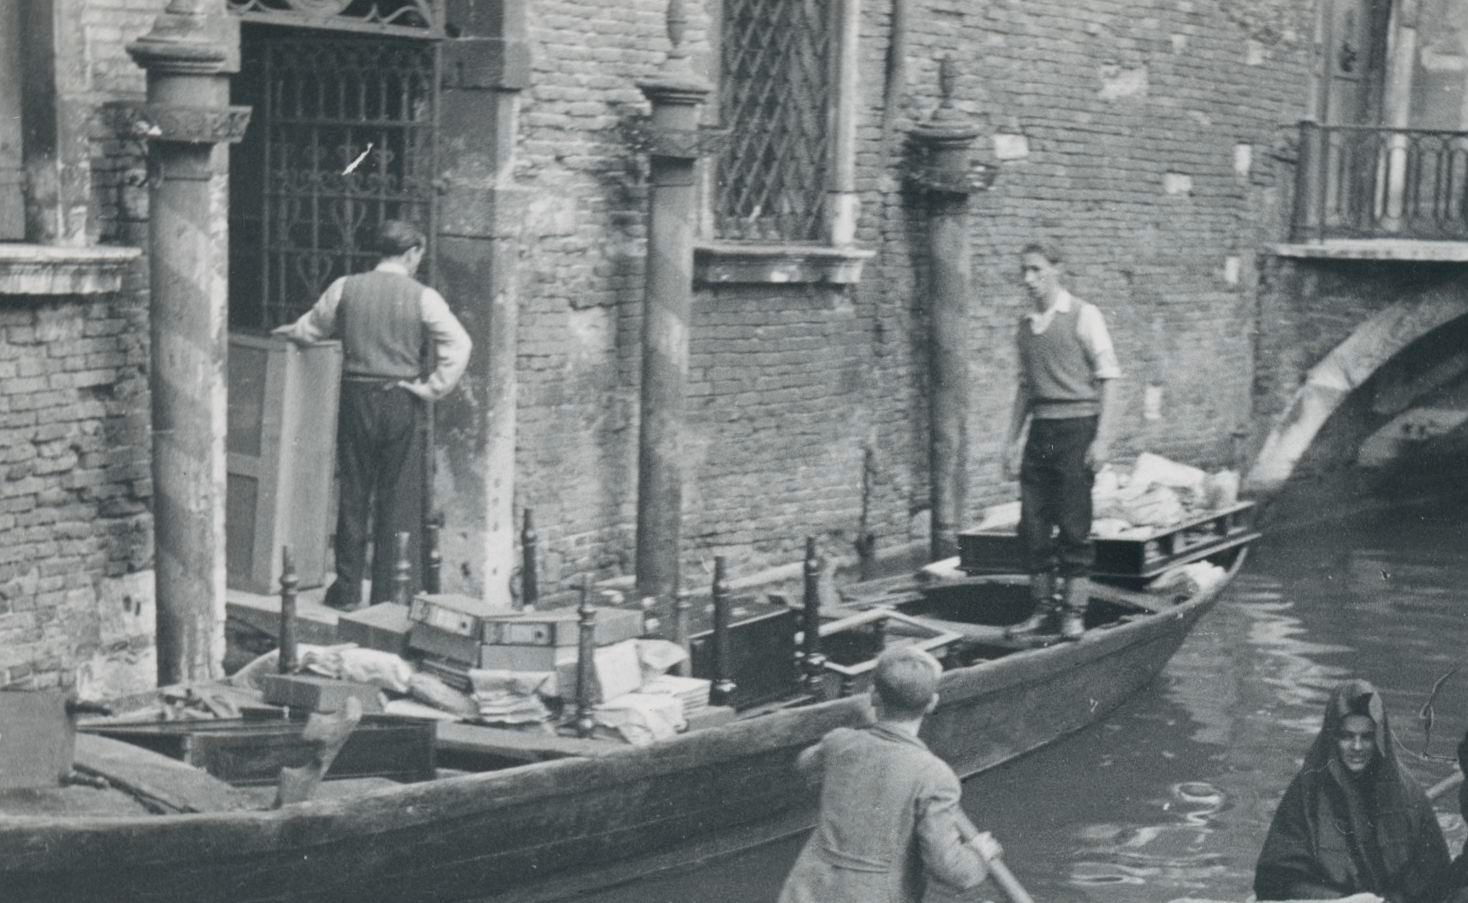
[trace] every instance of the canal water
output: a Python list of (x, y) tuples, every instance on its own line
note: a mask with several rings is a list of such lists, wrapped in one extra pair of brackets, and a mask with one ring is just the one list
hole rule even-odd
[[(1435, 682), (1468, 655), (1468, 504), (1440, 499), (1362, 510), (1271, 530), (1221, 603), (1206, 616), (1158, 680), (1102, 723), (965, 784), (965, 806), (978, 824), (999, 836), (1011, 868), (1039, 903), (1169, 903), (1190, 898), (1242, 902), (1250, 893), (1252, 869), (1275, 805), (1314, 736), (1329, 689), (1347, 676), (1367, 677), (1383, 691), (1403, 759), (1425, 787), (1452, 773), (1454, 748), (1468, 726), (1468, 668), (1445, 681), (1436, 701), (1429, 744), (1418, 715)], [(683, 874), (648, 880), (582, 899), (603, 903), (772, 903), (802, 841), (798, 838)], [(1455, 852), (1465, 833), (1454, 792), (1439, 800), (1438, 810)], [(1004, 899), (988, 888), (964, 900)]]

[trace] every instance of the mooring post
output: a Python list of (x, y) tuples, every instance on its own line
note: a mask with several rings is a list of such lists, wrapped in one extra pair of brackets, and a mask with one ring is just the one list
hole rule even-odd
[(969, 306), (972, 302), (969, 284), (971, 257), (968, 222), (968, 198), (975, 185), (969, 152), (979, 132), (955, 107), (957, 69), (952, 57), (944, 57), (940, 66), (941, 103), (928, 121), (912, 130), (912, 137), (923, 162), (912, 178), (927, 200), (929, 292), (929, 377), (930, 557), (937, 561), (957, 554), (957, 529), (964, 512), (967, 477), (967, 413), (972, 389), (969, 378)]
[(409, 532), (403, 531), (395, 534), (396, 551), (394, 562), (392, 582), (392, 600), (406, 607), (411, 604), (411, 565), (410, 554), (411, 536)]
[(636, 555), (637, 593), (642, 596), (671, 599), (679, 586), (680, 536), (684, 458), (682, 437), (686, 405), (697, 190), (694, 169), (699, 155), (698, 108), (712, 87), (694, 72), (683, 44), (687, 21), (683, 0), (669, 0), (666, 24), (672, 47), (657, 76), (638, 85), (651, 104), (650, 144), (651, 178), (642, 326)]
[(692, 594), (686, 590), (680, 589), (675, 595), (673, 603), (673, 641), (679, 645), (687, 655), (678, 665), (679, 673), (683, 676), (691, 676), (692, 671), (690, 638), (689, 633), (689, 615), (692, 605)]
[(576, 672), (575, 711), (575, 729), (578, 737), (589, 738), (594, 731), (595, 723), (592, 712), (594, 704), (595, 684), (595, 627), (596, 611), (591, 602), (591, 576), (583, 577), (580, 589), (580, 602), (578, 608), (578, 652)]
[(824, 694), (824, 668), (825, 658), (820, 651), (820, 602), (819, 593), (820, 561), (816, 551), (816, 541), (814, 537), (807, 537), (804, 561), (804, 583), (802, 633), (802, 667), (806, 691), (819, 700)]
[(156, 572), (158, 679), (164, 685), (222, 676), (224, 650), (225, 532), (226, 369), (228, 324), (228, 145), (243, 138), (251, 109), (229, 105), (232, 49), (220, 37), (229, 34), (230, 18), (224, 0), (172, 0), (156, 18), (152, 30), (126, 47), (135, 62), (147, 72), (146, 101), (136, 110), (133, 128), (149, 140), (149, 284), (151, 336), (152, 478)]
[(714, 681), (711, 687), (710, 704), (724, 706), (731, 705), (736, 688), (732, 675), (732, 662), (730, 644), (730, 630), (732, 607), (726, 569), (726, 560), (724, 556), (716, 556), (712, 593), (713, 611), (713, 667)]
[(282, 546), (282, 570), (280, 580), (280, 617), (278, 647), (278, 671), (282, 674), (294, 672), (297, 664), (297, 649), (296, 632), (298, 579), (289, 546)]
[(426, 525), (425, 534), (426, 546), (424, 556), (424, 589), (427, 593), (436, 594), (441, 592), (442, 553), (440, 543), (444, 517), (441, 512), (430, 519)]
[(521, 534), (522, 550), (522, 588), (520, 607), (526, 609), (535, 609), (538, 602), (539, 593), (538, 584), (538, 534), (533, 525), (532, 509), (526, 508), (523, 513), (523, 522)]

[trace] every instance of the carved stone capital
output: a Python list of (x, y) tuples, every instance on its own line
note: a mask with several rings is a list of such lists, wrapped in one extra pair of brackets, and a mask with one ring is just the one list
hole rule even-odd
[(221, 107), (147, 104), (132, 107), (125, 110), (126, 132), (133, 137), (145, 140), (203, 144), (235, 143), (241, 140), (250, 120), (251, 108), (246, 106)]
[(624, 138), (634, 150), (658, 157), (690, 160), (719, 153), (729, 141), (729, 133), (727, 129), (704, 126), (690, 129), (671, 128), (655, 126), (646, 116), (623, 121)]

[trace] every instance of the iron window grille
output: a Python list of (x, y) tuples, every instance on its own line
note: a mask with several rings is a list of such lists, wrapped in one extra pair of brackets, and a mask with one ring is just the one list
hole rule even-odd
[(356, 35), (313, 31), (246, 28), (242, 37), (242, 71), (235, 81), (235, 102), (254, 106), (254, 121), (231, 159), (231, 320), (234, 327), (267, 329), (296, 318), (338, 277), (369, 268), (378, 257), (371, 240), (382, 219), (406, 219), (422, 228), (430, 241), (420, 279), (431, 279), (436, 218), (436, 145), (439, 60), (437, 43), (382, 35)]
[(442, 30), (442, 0), (228, 0), (230, 10), (245, 21), (301, 27), (318, 27), (341, 31), (358, 31), (422, 36), (426, 34), (440, 35)]
[(830, 118), (834, 95), (833, 21), (831, 0), (724, 0), (719, 103), (729, 139), (717, 161), (715, 220), (718, 237), (728, 240), (758, 242), (818, 242), (823, 239), (833, 142)]

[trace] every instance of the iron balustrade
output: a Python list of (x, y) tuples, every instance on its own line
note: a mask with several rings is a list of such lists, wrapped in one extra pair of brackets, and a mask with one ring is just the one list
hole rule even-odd
[(1468, 241), (1468, 132), (1350, 125), (1324, 125), (1307, 121), (1301, 123), (1292, 240), (1302, 242), (1336, 239), (1396, 239)]

